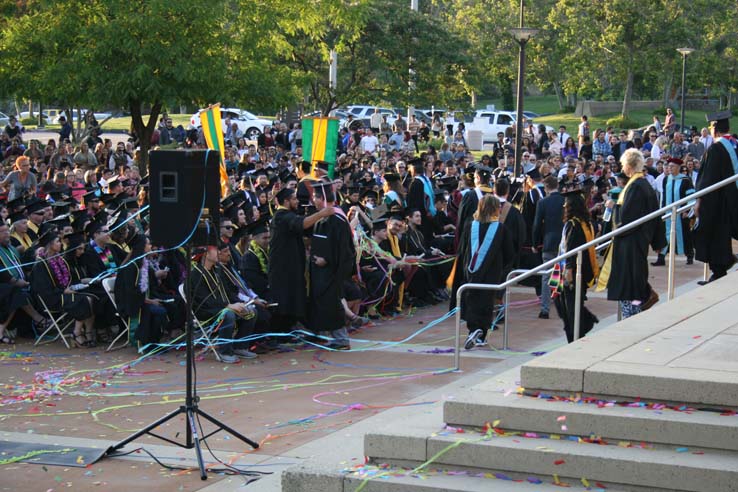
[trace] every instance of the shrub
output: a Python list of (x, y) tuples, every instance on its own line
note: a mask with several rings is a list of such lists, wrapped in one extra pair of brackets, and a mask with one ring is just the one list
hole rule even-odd
[(566, 105), (568, 106), (564, 106), (564, 108), (557, 111), (558, 114), (563, 114), (572, 113), (577, 109), (573, 106), (572, 106)]
[(641, 126), (637, 121), (631, 120), (627, 118), (623, 118), (622, 116), (619, 116), (608, 119), (605, 123), (609, 126), (612, 126), (618, 129), (622, 129), (624, 130), (637, 128)]
[(38, 117), (30, 118), (31, 117), (20, 120), (20, 122), (23, 126), (36, 125), (38, 122)]

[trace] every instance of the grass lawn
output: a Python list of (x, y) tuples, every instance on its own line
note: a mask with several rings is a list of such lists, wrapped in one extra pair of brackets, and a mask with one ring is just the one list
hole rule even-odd
[[(127, 131), (130, 129), (131, 121), (131, 117), (119, 117), (117, 118), (112, 118), (103, 125), (103, 132), (106, 130)], [(191, 114), (172, 114), (168, 115), (172, 118), (175, 127), (181, 124), (185, 129), (189, 125), (191, 116)], [(53, 124), (49, 124), (44, 128), (51, 130), (59, 129), (61, 125)], [(28, 129), (36, 129), (35, 125), (29, 125)], [(144, 122), (148, 121), (148, 115), (144, 115)], [(76, 127), (76, 121), (75, 123), (75, 129)]]

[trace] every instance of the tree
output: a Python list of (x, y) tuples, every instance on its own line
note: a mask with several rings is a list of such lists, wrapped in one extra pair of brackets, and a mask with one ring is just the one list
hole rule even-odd
[[(220, 94), (234, 91), (227, 86), (229, 80), (236, 80), (237, 67), (228, 66), (224, 47), (230, 43), (228, 33), (223, 27), (227, 18), (228, 1), (212, 0), (208, 2), (174, 2), (167, 0), (90, 0), (85, 2), (36, 0), (27, 2), (15, 20), (6, 24), (0, 32), (0, 46), (4, 54), (0, 59), (0, 93), (49, 101), (63, 101), (66, 107), (114, 107), (127, 109), (131, 113), (133, 130), (139, 139), (143, 158), (142, 172), (146, 172), (150, 143), (160, 112), (167, 101), (194, 101), (201, 104), (215, 101)], [(148, 121), (143, 119), (148, 110)]]

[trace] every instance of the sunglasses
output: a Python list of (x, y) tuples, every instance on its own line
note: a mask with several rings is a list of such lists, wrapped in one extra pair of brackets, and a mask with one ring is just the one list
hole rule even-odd
[(222, 228), (230, 230), (234, 229), (234, 226), (230, 225), (226, 225), (228, 226), (222, 226)]

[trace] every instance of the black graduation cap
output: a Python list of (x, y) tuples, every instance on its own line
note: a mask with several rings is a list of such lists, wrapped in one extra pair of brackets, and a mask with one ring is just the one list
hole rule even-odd
[(492, 175), (493, 170), (490, 168), (481, 164), (477, 163), (474, 167), (476, 173), (480, 174), (480, 176), (488, 177)]
[(441, 189), (437, 189), (435, 190), (434, 191), (434, 200), (437, 201), (446, 201), (446, 191)]
[(70, 213), (69, 212), (70, 202), (57, 201), (50, 204), (52, 208), (54, 217)]
[(389, 183), (401, 181), (401, 177), (397, 174), (393, 173), (385, 173), (384, 176), (385, 181)]
[(333, 193), (333, 183), (326, 181), (312, 181), (313, 194), (316, 195), (324, 194), (327, 192)]
[(111, 188), (122, 184), (118, 176), (114, 174), (110, 179), (106, 180), (107, 186), (110, 191), (110, 187)]
[(372, 230), (375, 231), (383, 230), (387, 228), (387, 218), (386, 216), (382, 216), (372, 222)]
[(69, 200), (70, 196), (65, 193), (61, 191), (51, 191), (48, 195), (52, 200), (57, 201), (65, 201)]
[(39, 211), (44, 209), (50, 205), (46, 200), (35, 199), (30, 202), (28, 202), (26, 206), (26, 210), (27, 214), (31, 214)]
[(255, 178), (257, 178), (260, 176), (268, 176), (268, 174), (266, 170), (262, 168), (262, 169), (257, 170), (250, 174)]
[(268, 232), (269, 228), (269, 221), (268, 217), (261, 217), (257, 220), (252, 222), (241, 228), (246, 233), (252, 235), (256, 235)]
[[(284, 202), (286, 199), (291, 197), (295, 192), (295, 190), (288, 188), (282, 188), (276, 195), (277, 200), (280, 204)], [(260, 213), (261, 211), (261, 206), (259, 209)]]
[(48, 223), (56, 225), (60, 230), (67, 226), (71, 226), (70, 214), (66, 214), (60, 215), (49, 221)]
[(20, 212), (15, 212), (10, 214), (9, 216), (9, 220), (11, 224), (12, 224), (21, 220), (26, 220), (27, 218), (25, 211), (18, 211)]
[(367, 189), (361, 193), (361, 199), (370, 198), (374, 199), (376, 201), (378, 198), (378, 193), (372, 189)]
[(325, 172), (328, 173), (330, 164), (328, 162), (319, 160), (315, 162), (315, 168)]
[(7, 202), (7, 207), (10, 212), (17, 210), (21, 210), (25, 209), (26, 205), (26, 199), (23, 195)]
[(419, 157), (415, 157), (417, 158), (410, 159), (407, 163), (408, 166), (411, 166), (415, 168), (421, 168), (421, 170), (424, 166), (424, 160)]
[(143, 176), (139, 182), (139, 184), (143, 187), (145, 187), (149, 185), (149, 182), (150, 178), (149, 174), (147, 174)]
[(79, 232), (75, 232), (64, 237), (67, 244), (66, 251), (74, 250), (81, 245), (85, 243), (84, 233)]
[(576, 181), (567, 181), (563, 178), (559, 183), (559, 193), (564, 196), (579, 194), (583, 194), (584, 190), (584, 186), (583, 183)]
[(52, 228), (39, 236), (37, 242), (40, 247), (44, 247), (48, 246), (52, 242), (59, 237), (59, 235), (56, 229)]
[(347, 194), (351, 195), (352, 194), (361, 193), (362, 188), (363, 187), (354, 185), (355, 186), (351, 186), (347, 187)]
[(57, 231), (58, 230), (58, 226), (50, 221), (45, 222), (40, 225), (39, 229), (39, 237), (47, 232), (51, 230)]
[(540, 180), (542, 177), (538, 168), (534, 166), (534, 168), (527, 172), (527, 176), (536, 181)]
[(233, 233), (231, 239), (232, 243), (236, 243), (239, 241), (247, 234), (246, 228), (245, 226), (239, 227), (234, 227)]
[(456, 188), (458, 184), (458, 179), (454, 176), (445, 176), (440, 179), (439, 187), (446, 190), (450, 191)]
[(123, 208), (114, 215), (108, 219), (108, 226), (111, 231), (116, 230), (123, 227), (123, 225), (127, 222), (128, 218), (128, 214), (127, 209)]
[(289, 169), (286, 168), (281, 170), (278, 174), (278, 176), (281, 182), (286, 183), (292, 177), (294, 177)]
[[(272, 212), (268, 203), (258, 207), (258, 210), (260, 214), (260, 216), (266, 217), (270, 217), (272, 216)], [(288, 189), (283, 189), (286, 190)], [(294, 190), (289, 190), (292, 191)]]
[(732, 112), (728, 109), (724, 110), (706, 114), (706, 119), (709, 123), (722, 121), (725, 120), (729, 120), (732, 116)]

